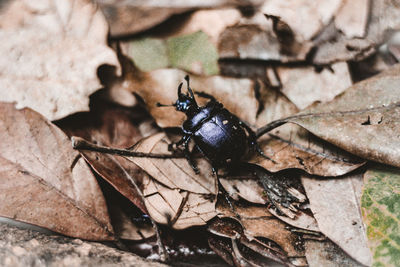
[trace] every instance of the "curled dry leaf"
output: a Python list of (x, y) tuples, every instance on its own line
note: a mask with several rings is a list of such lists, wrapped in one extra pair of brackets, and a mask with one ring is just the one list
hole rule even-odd
[(367, 243), (366, 232), (363, 222), (361, 212), (360, 202), (362, 183), (362, 175), (351, 175), (344, 178), (324, 180), (305, 177), (302, 178), (302, 182), (310, 202), (310, 207), (318, 223), (321, 232), (327, 236), (348, 254), (359, 262), (367, 266), (371, 266), (371, 254)]
[(150, 215), (157, 223), (168, 224), (175, 229), (182, 229), (197, 225), (205, 225), (207, 221), (216, 216), (215, 206), (216, 202), (216, 195), (198, 194), (176, 189), (171, 189), (153, 180), (146, 177), (143, 182), (145, 201), (146, 207)]
[[(176, 111), (174, 107), (157, 107), (155, 103), (172, 104), (177, 100), (177, 87), (186, 74), (180, 70), (174, 69), (162, 69), (140, 74), (140, 76), (131, 78), (132, 91), (136, 92), (144, 99), (151, 114), (156, 120), (158, 125), (162, 127), (180, 127), (185, 117), (183, 113)], [(253, 89), (254, 83), (249, 79), (241, 79), (227, 78), (219, 76), (205, 77), (201, 77), (191, 76), (191, 87), (194, 91), (203, 92), (213, 95), (219, 101), (231, 112), (235, 114), (244, 121), (250, 124), (254, 124), (258, 105)], [(200, 97), (195, 97), (199, 104), (203, 104), (207, 101)]]
[(293, 117), (290, 121), (300, 125), (319, 137), (343, 149), (361, 157), (391, 165), (400, 167), (400, 139), (398, 134), (400, 127), (399, 119), (400, 113), (400, 92), (398, 89), (400, 82), (400, 65), (396, 65), (391, 68), (376, 76), (358, 83), (349, 88), (341, 95), (331, 102), (317, 105), (301, 112), (302, 115)]
[(115, 54), (107, 45), (107, 35), (108, 27), (102, 14), (91, 1), (83, 0), (70, 1), (66, 0), (37, 2), (19, 0), (11, 2), (2, 10), (0, 28), (0, 39), (3, 40), (0, 52), (3, 56), (0, 62), (0, 79), (1, 89), (0, 100), (9, 102), (16, 101), (19, 107), (29, 107), (39, 112), (52, 121), (79, 111), (88, 110), (88, 96), (101, 87), (100, 83), (97, 77), (97, 69), (100, 65), (107, 64), (119, 67), (118, 59)]
[(13, 104), (1, 103), (0, 108), (0, 131), (2, 138), (0, 145), (1, 176), (0, 197), (0, 215), (44, 227), (69, 236), (93, 240), (113, 240), (113, 230), (109, 220), (106, 204), (101, 191), (94, 176), (77, 151), (72, 150), (70, 141), (63, 132), (39, 114), (29, 109), (16, 110)]
[(355, 37), (362, 38), (364, 37), (366, 32), (366, 28), (369, 16), (370, 0), (356, 0), (354, 1), (344, 0), (335, 18), (334, 22), (337, 29), (344, 33), (346, 37), (351, 38)]
[(364, 185), (362, 195), (362, 212), (364, 221), (367, 227), (368, 244), (373, 255), (372, 262), (373, 266), (398, 266), (400, 262), (399, 256), (400, 250), (399, 240), (400, 236), (399, 224), (400, 216), (399, 202), (400, 196), (400, 171), (396, 168), (389, 168), (386, 166), (372, 166), (364, 175)]
[[(201, 194), (217, 194), (217, 187), (216, 178), (212, 173), (212, 169), (210, 164), (204, 158), (196, 159), (196, 162), (200, 171), (200, 175), (195, 173), (185, 158), (169, 159), (143, 158), (133, 157), (128, 160), (130, 160), (139, 166), (155, 179), (159, 182), (171, 189), (179, 189)], [(134, 151), (146, 153), (163, 154), (169, 154), (168, 147), (169, 141), (164, 133), (159, 133), (142, 140), (134, 146)]]

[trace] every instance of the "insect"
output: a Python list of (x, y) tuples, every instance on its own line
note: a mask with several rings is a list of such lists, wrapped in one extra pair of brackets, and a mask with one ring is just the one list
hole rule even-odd
[[(187, 117), (182, 126), (183, 136), (178, 142), (169, 145), (169, 151), (182, 145), (184, 148), (184, 155), (195, 172), (200, 173), (192, 157), (192, 153), (189, 150), (189, 141), (193, 138), (195, 145), (194, 149), (198, 149), (211, 163), (214, 174), (222, 166), (240, 161), (250, 150), (255, 150), (264, 157), (273, 161), (263, 153), (256, 140), (256, 133), (245, 123), (225, 108), (212, 96), (203, 92), (193, 92), (190, 86), (189, 76), (186, 76), (187, 90), (186, 94), (182, 93), (182, 87), (183, 83), (180, 83), (177, 90), (178, 98), (174, 104), (168, 105), (157, 103), (157, 106), (161, 107), (174, 106), (177, 111), (184, 112)], [(198, 106), (194, 94), (210, 100), (205, 106)]]

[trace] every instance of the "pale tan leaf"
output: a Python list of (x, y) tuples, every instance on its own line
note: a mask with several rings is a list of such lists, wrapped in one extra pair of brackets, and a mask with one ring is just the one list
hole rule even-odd
[(334, 21), (337, 28), (343, 32), (347, 36), (345, 37), (351, 38), (355, 37), (362, 38), (365, 36), (367, 23), (368, 22), (369, 14), (370, 0), (343, 0), (343, 3), (335, 17)]
[(269, 1), (266, 1), (261, 8), (262, 12), (269, 15), (273, 15), (279, 17), (289, 25), (295, 33), (299, 41), (304, 41), (309, 40), (317, 34), (331, 20), (333, 16), (340, 6), (342, 0), (338, 0), (318, 2), (311, 0), (303, 0), (299, 1), (293, 0), (286, 1), (273, 0)]
[(95, 7), (92, 2), (85, 0), (63, 1), (31, 1), (17, 0), (8, 5), (0, 16), (0, 39), (3, 40), (0, 52), (3, 56), (0, 62), (0, 81), (1, 87), (0, 100), (9, 102), (16, 101), (19, 108), (29, 107), (39, 112), (49, 119), (54, 120), (79, 111), (88, 110), (89, 95), (102, 87), (97, 77), (97, 69), (100, 65), (107, 64), (120, 67), (115, 53), (107, 45), (107, 25), (100, 10)]
[(175, 189), (171, 189), (151, 179), (144, 179), (143, 186), (144, 186), (145, 204), (150, 216), (157, 222), (163, 224), (168, 224), (175, 229), (182, 229), (197, 225), (204, 225), (209, 220), (216, 216), (215, 205), (216, 201), (216, 197), (212, 195), (197, 194)]
[[(180, 189), (201, 194), (217, 194), (216, 177), (213, 175), (211, 166), (204, 158), (196, 159), (200, 172), (197, 176), (185, 158), (171, 159), (141, 158), (137, 157), (128, 158), (139, 166), (155, 179), (159, 182), (171, 189)], [(168, 145), (170, 142), (167, 138), (164, 133), (159, 133), (142, 140), (135, 146), (134, 150), (146, 153), (163, 154), (172, 153), (168, 151)]]
[(344, 178), (324, 180), (313, 178), (303, 177), (302, 182), (310, 202), (310, 207), (318, 223), (320, 230), (347, 253), (355, 259), (368, 267), (371, 263), (371, 253), (368, 247), (366, 232), (362, 219), (360, 201), (362, 186), (362, 175), (350, 175)]
[(0, 215), (47, 228), (65, 235), (94, 240), (113, 240), (113, 231), (110, 222), (105, 201), (95, 178), (79, 153), (72, 149), (70, 141), (62, 131), (39, 114), (29, 109), (16, 110), (13, 104), (1, 103), (0, 108), (0, 131), (2, 138), (0, 145), (1, 176), (0, 197)]
[(315, 71), (315, 68), (311, 67), (306, 67), (300, 68), (278, 67), (277, 70), (282, 86), (281, 91), (301, 110), (315, 102), (328, 102), (348, 88), (352, 84), (350, 74), (347, 65), (348, 64), (344, 62), (332, 64), (330, 69), (325, 68), (319, 73)]

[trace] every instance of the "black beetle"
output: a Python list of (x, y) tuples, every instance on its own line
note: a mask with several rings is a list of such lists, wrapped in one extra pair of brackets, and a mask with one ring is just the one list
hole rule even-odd
[(187, 117), (182, 126), (184, 136), (177, 143), (169, 145), (169, 151), (173, 150), (173, 146), (179, 147), (180, 145), (184, 145), (184, 154), (186, 158), (195, 172), (200, 173), (191, 156), (189, 149), (189, 141), (193, 139), (196, 147), (211, 163), (215, 174), (219, 167), (224, 166), (228, 163), (234, 163), (239, 161), (250, 149), (255, 150), (264, 157), (270, 160), (261, 150), (258, 145), (255, 132), (247, 125), (236, 116), (229, 111), (212, 96), (203, 92), (195, 92), (199, 96), (211, 100), (204, 106), (199, 107), (196, 101), (193, 91), (190, 87), (188, 75), (185, 79), (187, 83), (187, 94), (182, 93), (182, 82), (178, 87), (178, 99), (174, 104), (168, 105), (157, 103), (157, 106), (163, 107), (170, 106), (174, 106), (177, 110), (185, 113)]

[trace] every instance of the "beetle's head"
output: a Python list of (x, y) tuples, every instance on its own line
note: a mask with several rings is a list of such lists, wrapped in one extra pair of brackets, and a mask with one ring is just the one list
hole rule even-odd
[(196, 102), (193, 91), (192, 90), (189, 85), (189, 76), (187, 75), (186, 74), (185, 79), (187, 83), (187, 88), (188, 92), (186, 94), (182, 93), (182, 89), (183, 83), (182, 83), (178, 86), (177, 95), (178, 93), (178, 98), (174, 104), (170, 105), (166, 105), (158, 103), (157, 102), (157, 106), (161, 107), (164, 106), (173, 106), (175, 107), (177, 111), (181, 111), (182, 112), (187, 113), (198, 108), (197, 102)]

